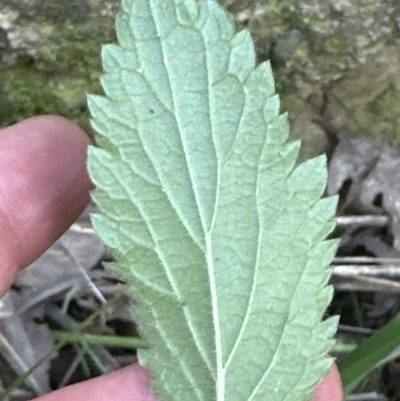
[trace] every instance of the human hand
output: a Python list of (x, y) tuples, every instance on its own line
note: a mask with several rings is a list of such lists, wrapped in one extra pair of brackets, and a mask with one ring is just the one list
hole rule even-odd
[[(50, 116), (42, 116), (29, 119), (0, 131), (0, 298), (10, 286), (19, 270), (27, 266), (34, 261), (63, 234), (78, 217), (89, 201), (91, 185), (86, 169), (86, 153), (89, 140), (80, 128), (62, 117)], [(34, 401), (158, 401), (148, 388), (149, 374), (137, 364), (112, 373), (81, 383), (70, 386), (38, 398)], [(341, 401), (343, 397), (339, 376), (336, 367), (316, 390), (314, 401)]]

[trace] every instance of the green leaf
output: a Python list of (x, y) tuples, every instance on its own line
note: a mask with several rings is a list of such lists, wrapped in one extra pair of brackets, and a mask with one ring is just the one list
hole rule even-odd
[(323, 241), (334, 226), (335, 198), (320, 199), (326, 184), (327, 174), (325, 157), (319, 157), (295, 168), (299, 144), (287, 141), (289, 130), (287, 116), (278, 114), (280, 106), (269, 62), (256, 67), (253, 43), (247, 30), (236, 34), (231, 18), (221, 6), (211, 0), (125, 0), (117, 21), (118, 45), (105, 45), (102, 56), (105, 73), (101, 81), (107, 97), (90, 96), (89, 103), (100, 148), (91, 147), (89, 154), (89, 170), (96, 187), (94, 197), (105, 214), (93, 216), (93, 223), (102, 238), (112, 249), (117, 261), (111, 267), (126, 279), (129, 290), (135, 299), (133, 313), (150, 348), (138, 351), (140, 362), (150, 370), (154, 378), (152, 387), (162, 400), (243, 401), (305, 400), (329, 369), (332, 360), (326, 357), (338, 321), (331, 319), (321, 322), (324, 312), (332, 297), (332, 288), (326, 285), (332, 270), (328, 268), (336, 249), (336, 241)]
[(399, 357), (400, 337), (400, 314), (397, 314), (387, 325), (375, 332), (372, 336), (365, 340), (351, 352), (339, 359), (338, 365), (340, 370), (344, 388), (348, 394), (352, 392), (366, 375), (375, 368), (381, 366), (386, 362), (393, 360)]

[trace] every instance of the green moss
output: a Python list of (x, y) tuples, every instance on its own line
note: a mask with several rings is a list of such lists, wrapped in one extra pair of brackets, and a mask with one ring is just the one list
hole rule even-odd
[[(400, 136), (398, 128), (400, 124), (398, 116), (398, 106), (400, 102), (400, 78), (398, 72), (398, 66), (400, 62), (400, 51), (394, 44), (367, 58), (367, 62), (351, 72), (336, 84), (330, 93), (330, 114), (345, 122), (352, 131), (378, 139), (387, 141), (400, 147)], [(378, 73), (384, 70), (384, 74)]]
[(293, 0), (273, 0), (269, 2), (268, 2), (266, 6), (265, 13), (271, 16), (272, 17), (279, 17), (277, 18), (284, 16), (287, 11), (292, 4), (293, 4)]
[(292, 13), (291, 8), (294, 0), (271, 0), (265, 7), (265, 11), (261, 14), (253, 15), (248, 24), (248, 27), (254, 36), (260, 38), (266, 38), (271, 39), (277, 34), (287, 30)]
[(65, 115), (89, 130), (88, 115), (86, 107), (86, 93), (101, 93), (99, 78), (102, 71), (100, 53), (102, 43), (112, 42), (115, 40), (113, 22), (111, 18), (98, 17), (82, 25), (75, 25), (68, 21), (61, 24), (45, 26), (47, 33), (46, 38), (42, 41), (36, 56), (36, 65), (43, 74), (50, 74), (53, 78), (53, 94), (64, 101), (66, 105)]
[(335, 55), (346, 55), (349, 50), (353, 48), (355, 42), (349, 38), (344, 36), (338, 33), (336, 35), (323, 38), (321, 42), (321, 49), (323, 49), (325, 53)]
[(295, 52), (295, 57), (301, 59), (308, 59), (310, 51), (308, 43), (304, 42), (298, 46)]
[(371, 13), (371, 14), (376, 12), (378, 7), (376, 0), (361, 0), (362, 6)]
[(39, 114), (61, 114), (80, 124), (83, 128), (90, 132), (89, 117), (86, 104), (86, 93), (101, 93), (99, 78), (102, 71), (100, 53), (102, 43), (115, 42), (114, 22), (112, 18), (95, 15), (91, 19), (81, 24), (75, 24), (68, 20), (60, 22), (52, 22), (47, 20), (40, 25), (41, 40), (34, 56), (26, 56), (17, 62), (18, 66), (0, 76), (2, 85), (0, 89), (0, 104), (2, 108), (0, 115), (1, 125), (8, 125), (27, 117)]
[[(105, 42), (113, 40), (113, 33), (112, 21), (96, 19), (86, 24), (79, 26), (75, 25), (68, 21), (55, 25), (48, 24), (42, 28), (46, 35), (42, 41), (35, 57), (38, 68), (44, 72), (59, 76), (70, 77), (78, 77), (88, 82), (93, 89), (101, 71), (100, 53), (101, 44)], [(107, 30), (107, 21), (109, 25)]]
[(17, 68), (7, 73), (4, 84), (4, 92), (7, 97), (11, 107), (20, 119), (26, 118), (37, 114), (50, 113), (60, 114), (65, 109), (65, 105), (63, 101), (52, 93), (50, 88), (51, 84), (45, 80), (41, 74), (33, 70), (29, 70), (21, 68)]

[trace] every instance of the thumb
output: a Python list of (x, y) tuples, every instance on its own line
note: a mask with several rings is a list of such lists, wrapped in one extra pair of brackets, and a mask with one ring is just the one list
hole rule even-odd
[(136, 364), (114, 372), (90, 380), (66, 387), (35, 399), (34, 401), (131, 401), (158, 401), (156, 397), (151, 393), (148, 386), (150, 377), (146, 370), (138, 364)]
[(313, 401), (342, 401), (344, 398), (343, 390), (339, 372), (337, 367), (335, 364), (328, 375), (320, 384), (316, 389), (314, 393), (314, 397)]

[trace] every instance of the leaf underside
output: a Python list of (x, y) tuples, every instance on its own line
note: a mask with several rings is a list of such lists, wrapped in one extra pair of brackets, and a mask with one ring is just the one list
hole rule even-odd
[(320, 157), (295, 167), (299, 142), (288, 142), (289, 125), (286, 115), (279, 115), (280, 106), (269, 62), (255, 67), (254, 46), (247, 30), (236, 34), (233, 22), (224, 9), (212, 0), (125, 0), (117, 19), (118, 45), (104, 45), (102, 55), (105, 72), (101, 82), (107, 97), (89, 96), (89, 104), (99, 146), (89, 150), (89, 170), (96, 187), (94, 197), (104, 214), (93, 215), (93, 224), (116, 258), (111, 267), (126, 279), (129, 290), (136, 299), (132, 311), (149, 348), (138, 352), (140, 362), (153, 373), (152, 388), (162, 401), (246, 401), (301, 401), (309, 398), (313, 388), (328, 371), (332, 361), (325, 357), (331, 346), (337, 319), (321, 320), (333, 294), (327, 283), (331, 272), (329, 266), (336, 249), (336, 242), (323, 240), (333, 230), (336, 198), (320, 199), (326, 184), (327, 174), (324, 157)]

